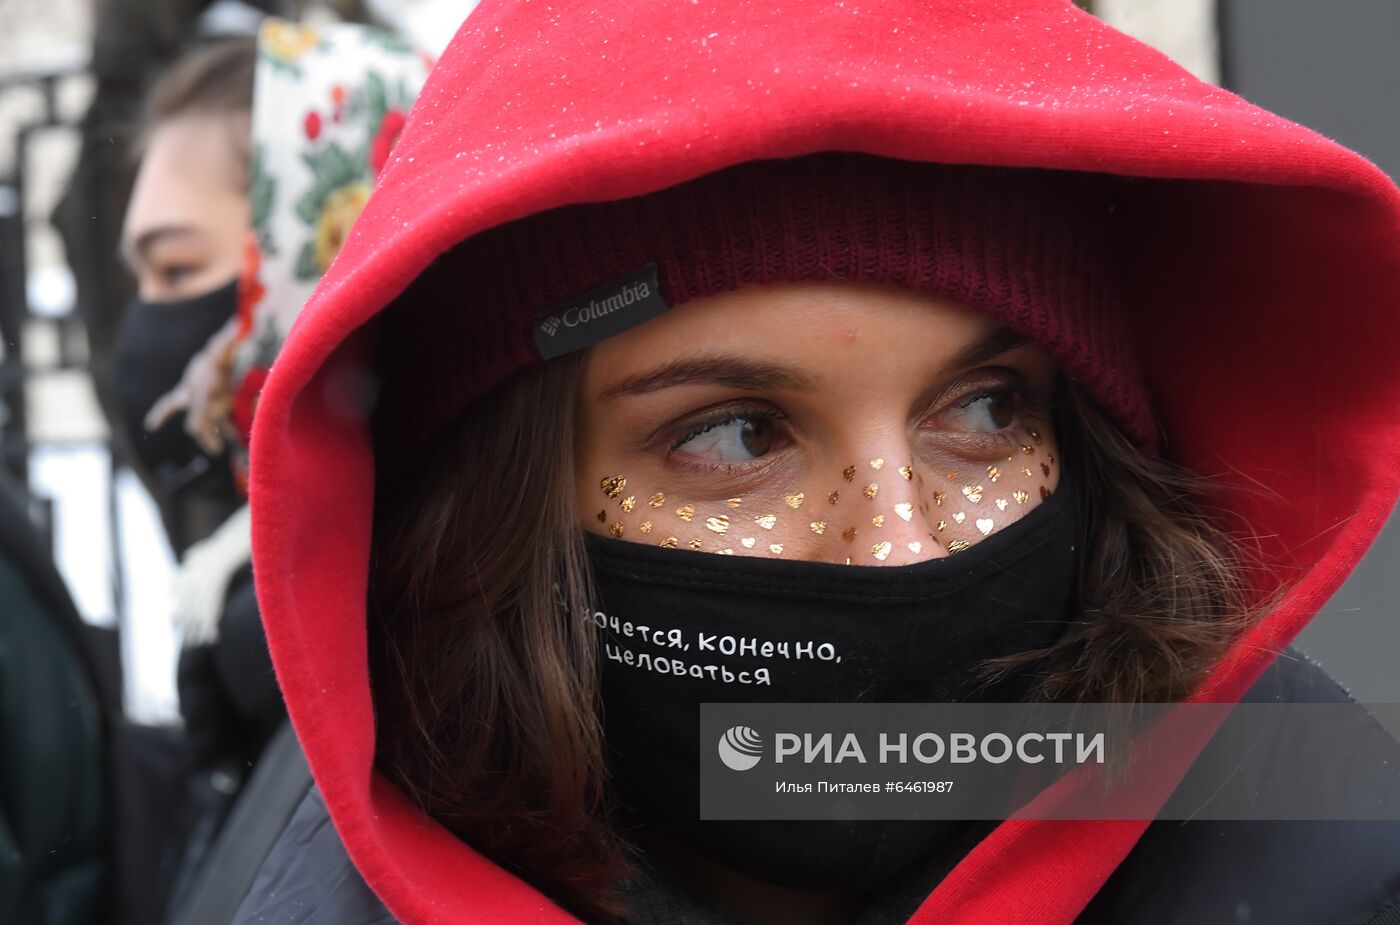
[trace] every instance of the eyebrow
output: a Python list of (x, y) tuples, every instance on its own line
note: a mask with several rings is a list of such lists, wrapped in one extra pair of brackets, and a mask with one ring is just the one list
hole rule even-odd
[(162, 238), (186, 237), (197, 237), (202, 233), (195, 226), (168, 224), (154, 227), (143, 231), (128, 244), (124, 244), (121, 249), (121, 255), (128, 265), (134, 266), (138, 259), (145, 258), (150, 249)]
[(944, 372), (951, 372), (979, 365), (1029, 342), (1029, 338), (1005, 325), (994, 329), (962, 349), (945, 364)]
[[(812, 388), (815, 379), (798, 368), (720, 355), (710, 355), (679, 359), (626, 378), (608, 387), (599, 396), (599, 401), (609, 401), (621, 396), (646, 394), (682, 385), (709, 384), (754, 391), (777, 389), (799, 390)], [(1029, 338), (1003, 325), (991, 331), (955, 354), (945, 366), (944, 372), (952, 372), (981, 364), (1027, 342)]]
[(812, 387), (813, 377), (793, 367), (719, 355), (678, 359), (648, 371), (625, 378), (600, 393), (600, 400), (605, 401), (624, 395), (640, 395), (682, 385), (715, 384), (743, 390), (800, 389)]

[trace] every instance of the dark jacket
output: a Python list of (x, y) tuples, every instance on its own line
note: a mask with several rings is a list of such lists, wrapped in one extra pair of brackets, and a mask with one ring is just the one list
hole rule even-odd
[[(1079, 925), (1208, 925), (1243, 922), (1277, 925), (1393, 925), (1400, 920), (1400, 822), (1278, 822), (1160, 821), (1153, 824), (1075, 922)], [(276, 739), (215, 851), (211, 871), (173, 921), (178, 925), (391, 925), (395, 920), (354, 869), (289, 729)], [(961, 852), (975, 844), (992, 823), (969, 824), (950, 850), (896, 877), (863, 906), (853, 925), (904, 925)], [(681, 886), (649, 872), (630, 884), (626, 893), (637, 909), (637, 922), (660, 925), (745, 925), (745, 921)], [(1242, 702), (1340, 703), (1351, 699), (1319, 666), (1291, 648), (1252, 687)]]
[(98, 672), (87, 654), (83, 623), (11, 486), (0, 483), (0, 920), (9, 925), (97, 925), (110, 898), (107, 760), (108, 725)]

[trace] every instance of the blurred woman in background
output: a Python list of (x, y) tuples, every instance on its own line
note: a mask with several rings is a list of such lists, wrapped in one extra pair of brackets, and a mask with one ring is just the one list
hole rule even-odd
[(176, 904), (216, 838), (234, 800), (285, 715), (267, 651), (253, 585), (246, 490), (248, 429), (260, 388), (285, 331), (352, 226), (426, 70), (427, 62), (390, 34), (349, 23), (309, 28), (275, 18), (265, 20), (257, 37), (210, 42), (179, 60), (154, 88), (137, 148), (141, 164), (124, 227), (123, 252), (139, 287), (119, 326), (112, 378), (132, 444), (156, 479), (156, 490), (217, 501), (223, 519), (181, 552), (174, 614), (182, 640), (178, 688), (186, 732), (188, 785), (180, 831), (171, 839), (180, 855)]

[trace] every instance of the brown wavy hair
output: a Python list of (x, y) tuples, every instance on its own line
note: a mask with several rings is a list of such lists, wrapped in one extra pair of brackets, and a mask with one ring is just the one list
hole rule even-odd
[[(438, 440), (417, 477), (382, 487), (377, 496), (369, 604), (372, 678), (377, 714), (377, 766), (431, 815), (467, 842), (585, 918), (615, 920), (627, 913), (615, 887), (636, 861), (632, 848), (612, 830), (596, 696), (595, 636), (588, 615), (589, 580), (574, 501), (574, 419), (582, 359), (578, 354), (526, 370), (477, 404)], [(1069, 630), (1053, 647), (983, 663), (985, 678), (1021, 670), (1034, 678), (1033, 699), (1090, 702), (1162, 702), (1182, 699), (1262, 607), (1250, 605), (1244, 547), (1206, 511), (1216, 485), (1166, 460), (1142, 455), (1086, 395), (1062, 377), (1053, 405), (1057, 437), (1080, 506), (1080, 556)]]

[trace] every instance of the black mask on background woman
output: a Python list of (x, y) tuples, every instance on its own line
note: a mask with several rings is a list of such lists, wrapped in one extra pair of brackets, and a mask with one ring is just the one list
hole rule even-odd
[(184, 429), (183, 416), (173, 415), (154, 431), (145, 430), (143, 420), (155, 401), (178, 384), (189, 362), (237, 310), (237, 279), (225, 285), (192, 298), (154, 303), (135, 297), (127, 304), (117, 334), (112, 367), (112, 385), (126, 435), (136, 456), (155, 477), (161, 490), (171, 497), (194, 494), (233, 500), (236, 496), (226, 452), (210, 457)]

